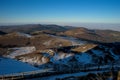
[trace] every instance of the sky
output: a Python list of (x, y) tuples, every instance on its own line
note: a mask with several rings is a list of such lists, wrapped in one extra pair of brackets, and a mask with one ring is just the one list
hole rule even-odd
[(119, 24), (120, 22), (120, 0), (0, 0), (0, 25), (5, 24), (22, 24), (20, 23), (26, 24), (31, 23), (29, 24), (36, 23), (57, 23), (62, 24), (69, 23), (67, 24), (71, 23), (75, 24), (76, 23), (108, 23)]

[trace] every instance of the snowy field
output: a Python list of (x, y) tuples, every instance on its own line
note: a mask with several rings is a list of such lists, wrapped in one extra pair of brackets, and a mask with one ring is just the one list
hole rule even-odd
[(18, 73), (30, 71), (38, 70), (40, 70), (28, 64), (15, 60), (7, 58), (0, 57), (0, 75), (2, 75), (14, 73)]
[(72, 45), (82, 45), (87, 43), (87, 41), (84, 41), (73, 37), (69, 37), (65, 36), (66, 37), (62, 36), (50, 35), (50, 36), (63, 39), (68, 40), (72, 42)]
[(9, 48), (9, 50), (14, 50), (8, 54), (10, 55), (5, 56), (11, 58), (15, 58), (17, 56), (27, 54), (32, 52), (36, 50), (37, 49), (33, 46), (29, 47), (21, 47)]

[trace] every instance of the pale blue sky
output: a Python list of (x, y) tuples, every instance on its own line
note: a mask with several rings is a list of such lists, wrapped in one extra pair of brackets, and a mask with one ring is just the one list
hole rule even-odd
[(0, 24), (18, 24), (25, 23), (23, 24), (36, 23), (72, 23), (120, 23), (120, 0), (0, 0)]

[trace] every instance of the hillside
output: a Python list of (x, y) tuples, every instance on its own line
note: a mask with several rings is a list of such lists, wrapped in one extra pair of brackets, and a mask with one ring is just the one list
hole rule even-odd
[(2, 36), (0, 36), (0, 47), (4, 48), (13, 47), (22, 46), (26, 46), (28, 44), (29, 38), (26, 36), (17, 32), (13, 32)]
[(74, 29), (69, 30), (62, 32), (58, 33), (57, 35), (65, 36), (69, 36), (74, 37), (80, 39), (91, 41), (96, 42), (102, 42), (106, 43), (107, 41), (107, 43), (114, 42), (119, 42), (120, 40), (120, 32), (116, 31), (108, 30), (92, 30), (85, 28), (76, 28)]
[(29, 33), (35, 31), (48, 30), (54, 32), (58, 32), (65, 31), (71, 29), (73, 29), (73, 27), (65, 26), (53, 25), (49, 25), (35, 24), (29, 24), (27, 25), (18, 25), (4, 26), (0, 26), (0, 30), (8, 33), (9, 32), (20, 32)]
[(14, 33), (5, 34), (7, 35), (0, 36), (0, 47), (1, 51), (0, 53), (1, 55), (9, 53), (7, 51), (8, 48), (20, 47), (35, 46), (35, 49), (39, 50), (43, 50), (48, 48), (52, 48), (62, 46), (68, 46), (72, 45), (72, 42), (68, 40), (54, 37), (50, 36), (46, 34), (42, 33), (41, 34), (32, 36), (33, 35), (17, 32), (12, 32)]
[(70, 46), (72, 43), (68, 40), (63, 39), (59, 38), (57, 38), (50, 36), (46, 34), (39, 34), (41, 35), (36, 35), (32, 38), (30, 40), (30, 44), (28, 45), (31, 45), (32, 47), (32, 45), (36, 47), (38, 51), (38, 49), (39, 49), (43, 50), (47, 48), (50, 48), (62, 46)]
[[(26, 26), (27, 27), (20, 26), (11, 28), (7, 29), (7, 27), (3, 29), (1, 28), (4, 32), (4, 30), (9, 33), (2, 35), (0, 35), (0, 56), (5, 57), (5, 59), (4, 59), (0, 57), (0, 63), (4, 68), (1, 67), (0, 69), (3, 70), (4, 74), (15, 72), (15, 73), (19, 73), (19, 71), (24, 72), (25, 70), (21, 68), (20, 67), (21, 67), (25, 68), (27, 72), (28, 71), (33, 70), (28, 67), (27, 68), (27, 65), (33, 66), (34, 70), (37, 68), (41, 70), (51, 69), (51, 71), (49, 72), (44, 73), (45, 78), (47, 80), (46, 77), (51, 77), (48, 75), (53, 75), (56, 80), (58, 75), (60, 79), (61, 79), (65, 80), (72, 76), (75, 78), (81, 79), (85, 79), (86, 77), (98, 79), (97, 78), (104, 78), (105, 77), (101, 76), (105, 71), (108, 71), (108, 74), (111, 70), (116, 69), (114, 70), (119, 70), (120, 52), (120, 32), (116, 31), (108, 30), (92, 30), (85, 28), (82, 27), (78, 28), (74, 28), (70, 26), (62, 27), (64, 26), (50, 25), (37, 25), (33, 28), (34, 25), (30, 27)], [(99, 71), (103, 72), (100, 75), (99, 73), (99, 77), (97, 73), (95, 73)], [(9, 67), (7, 66), (10, 65), (11, 69), (11, 70), (5, 69)], [(26, 67), (21, 65), (22, 63), (26, 65)], [(84, 73), (85, 76), (81, 76), (84, 75), (79, 73)], [(39, 78), (43, 79), (44, 77), (42, 76)], [(93, 71), (92, 74), (88, 71)], [(20, 64), (21, 66), (18, 65), (20, 61), (21, 62)], [(111, 76), (109, 76), (105, 79), (107, 79)], [(15, 67), (17, 69), (12, 69)], [(14, 63), (13, 59), (14, 60), (16, 61)], [(4, 70), (8, 70), (8, 72), (6, 71)], [(63, 74), (67, 74), (66, 76)], [(95, 76), (97, 77), (93, 77), (93, 75)], [(13, 64), (10, 63), (12, 62)], [(79, 75), (74, 75), (77, 74)]]
[[(116, 49), (113, 45), (113, 47), (101, 45), (97, 45), (99, 46), (95, 46), (90, 49), (88, 48), (85, 50), (87, 51), (81, 52), (80, 53), (78, 49), (78, 53), (77, 50), (75, 51), (72, 51), (76, 48), (81, 48), (79, 47), (83, 48), (83, 46), (78, 46), (69, 48), (67, 47), (61, 48), (63, 47), (56, 49), (58, 50), (51, 49), (38, 51), (31, 53), (18, 56), (16, 56), (16, 60), (17, 59), (23, 62), (27, 62), (28, 63), (36, 66), (36, 65), (40, 67), (46, 68), (47, 66), (52, 67), (54, 66), (55, 67), (56, 65), (60, 67), (64, 67), (73, 68), (69, 66), (71, 66), (71, 65), (75, 67), (78, 67), (78, 64), (82, 64), (80, 65), (87, 64), (97, 64), (95, 65), (101, 64), (99, 65), (105, 64), (109, 64), (114, 61), (115, 62), (117, 62), (119, 60), (120, 54), (117, 53), (117, 49), (120, 49), (116, 47)], [(86, 46), (88, 45), (84, 46), (85, 47), (88, 47)], [(56, 69), (57, 71), (57, 68), (55, 68)]]
[(2, 31), (8, 33), (15, 32), (19, 32), (28, 33), (34, 35), (41, 33), (50, 34), (65, 36), (69, 36), (85, 40), (88, 40), (98, 42), (119, 42), (120, 40), (120, 33), (119, 31), (107, 30), (103, 30), (89, 29), (81, 27), (77, 28), (79, 27), (67, 26), (51, 25), (53, 24), (49, 25), (35, 24), (30, 24), (26, 25), (21, 25), (5, 26), (0, 26), (0, 31)]

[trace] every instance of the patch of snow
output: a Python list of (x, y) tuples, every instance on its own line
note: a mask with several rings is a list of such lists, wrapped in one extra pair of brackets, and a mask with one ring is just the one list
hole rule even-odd
[(71, 54), (61, 53), (55, 53), (55, 54), (51, 59), (52, 62), (55, 63), (68, 63), (66, 62), (70, 60), (70, 56), (71, 57), (75, 54)]
[(49, 46), (51, 42), (51, 40), (50, 40), (48, 41), (47, 41), (43, 43), (45, 46)]
[(98, 50), (96, 50), (92, 49), (91, 51), (98, 56), (104, 57), (105, 56), (103, 52), (104, 51)]
[(32, 52), (36, 50), (37, 49), (33, 46), (31, 47), (21, 47), (11, 48), (9, 49), (14, 51), (10, 53), (8, 53), (10, 54), (5, 57), (14, 58), (17, 56), (27, 54)]
[(76, 54), (75, 57), (78, 61), (79, 62), (85, 64), (92, 63), (92, 56), (87, 53), (82, 53), (80, 54)]
[(41, 60), (42, 60), (42, 63), (46, 63), (46, 58), (48, 57), (43, 56)]
[(50, 35), (50, 36), (59, 38), (71, 41), (73, 46), (76, 45), (82, 45), (87, 43), (87, 42), (73, 37), (66, 37), (62, 36)]
[(20, 61), (25, 62), (26, 62), (32, 65), (39, 64), (39, 65), (43, 64), (42, 60), (39, 59), (39, 55), (38, 57), (36, 56), (31, 58), (26, 57), (22, 57), (21, 56)]
[(32, 65), (38, 65), (47, 64), (45, 63), (49, 62), (49, 60), (51, 56), (50, 55), (46, 53), (42, 53), (41, 56), (35, 56), (37, 55), (29, 57), (25, 56), (26, 57), (23, 56), (19, 58), (20, 61), (28, 63)]
[(7, 58), (0, 57), (0, 75), (8, 74), (15, 73), (25, 72), (30, 71), (38, 70), (38, 69), (28, 64), (15, 60)]
[(20, 35), (20, 36), (24, 36), (29, 38), (33, 37), (29, 34), (18, 32), (16, 33)]
[(45, 55), (48, 56), (53, 56), (55, 52), (53, 50), (49, 49), (45, 50), (42, 50), (38, 52), (43, 53), (44, 57)]

